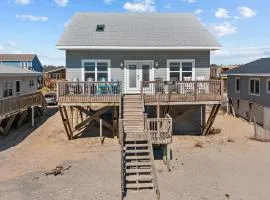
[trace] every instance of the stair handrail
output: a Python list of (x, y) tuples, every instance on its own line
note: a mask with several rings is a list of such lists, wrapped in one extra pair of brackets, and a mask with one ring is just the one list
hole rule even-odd
[[(149, 130), (147, 128), (146, 129), (147, 125), (144, 130), (148, 140), (148, 147), (150, 152), (150, 156), (151, 164), (153, 172), (152, 171), (153, 175), (153, 179), (154, 187), (157, 198), (157, 200), (160, 200), (160, 193), (157, 180), (157, 176), (155, 167), (154, 162), (153, 148), (152, 141)], [(146, 125), (146, 123), (147, 119), (147, 115), (145, 112), (144, 121)]]
[(121, 193), (122, 199), (124, 198), (125, 194), (125, 188), (124, 181), (125, 177), (124, 162), (124, 137), (123, 120), (121, 119), (119, 119), (119, 136), (121, 148)]

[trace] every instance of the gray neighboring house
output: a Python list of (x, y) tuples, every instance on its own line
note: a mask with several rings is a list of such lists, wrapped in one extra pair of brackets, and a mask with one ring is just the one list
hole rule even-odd
[(270, 128), (270, 58), (263, 58), (238, 67), (227, 72), (228, 78), (228, 96), (232, 101), (236, 113), (240, 116), (250, 121), (253, 121), (255, 117), (257, 123), (262, 125), (266, 128)]
[(1, 68), (0, 75), (0, 100), (13, 97), (20, 96), (26, 94), (32, 93), (37, 91), (38, 87), (38, 83), (37, 79), (41, 76), (41, 73), (32, 71), (27, 69), (18, 68), (13, 66), (8, 66), (0, 64), (0, 70)]
[[(129, 94), (140, 93), (140, 90), (142, 81), (153, 81), (158, 78), (164, 81), (210, 80), (210, 51), (217, 50), (221, 48), (217, 41), (193, 14), (185, 13), (152, 13), (148, 14), (124, 13), (77, 13), (72, 19), (62, 36), (57, 44), (57, 48), (61, 50), (65, 50), (66, 56), (66, 79), (69, 81), (87, 81), (91, 80), (96, 81), (121, 81), (123, 86), (123, 94)], [(174, 120), (175, 124), (175, 132), (200, 132), (202, 119), (203, 113), (201, 105), (188, 105), (186, 106), (171, 106), (171, 108), (177, 115)], [(186, 121), (178, 114), (180, 113), (186, 113)], [(187, 112), (189, 109), (193, 109), (193, 111)]]

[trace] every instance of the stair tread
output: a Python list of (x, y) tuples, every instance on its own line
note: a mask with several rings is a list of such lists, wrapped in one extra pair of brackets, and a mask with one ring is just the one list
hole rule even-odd
[(126, 174), (135, 173), (148, 173), (152, 172), (152, 169), (150, 168), (137, 168), (133, 169), (128, 169), (124, 170), (126, 171)]
[(127, 153), (149, 153), (150, 152), (149, 149), (138, 149), (140, 150), (136, 149), (128, 149), (124, 151)]
[(126, 177), (126, 181), (152, 181), (153, 179), (154, 178), (150, 175), (129, 175), (127, 176)]
[(150, 161), (150, 155), (146, 155), (148, 156), (125, 156), (125, 159), (128, 160), (142, 160), (149, 159)]
[(153, 188), (154, 187), (153, 183), (127, 183), (125, 187), (126, 189), (130, 189), (143, 188)]
[(148, 147), (148, 144), (125, 144), (125, 147), (131, 147), (129, 148), (134, 147)]
[(145, 162), (126, 162), (125, 166), (126, 164), (126, 167), (143, 166), (151, 166), (151, 162), (147, 161)]

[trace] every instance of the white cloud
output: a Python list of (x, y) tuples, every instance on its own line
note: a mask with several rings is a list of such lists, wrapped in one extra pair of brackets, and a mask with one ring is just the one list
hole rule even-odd
[(4, 47), (0, 46), (0, 52), (4, 51)]
[(69, 24), (71, 20), (69, 20), (63, 24), (65, 25), (63, 26), (67, 27)]
[(222, 22), (224, 23), (216, 24), (211, 24), (209, 28), (210, 28), (210, 31), (219, 37), (220, 37), (233, 34), (236, 33), (237, 29), (238, 28), (234, 26), (229, 22)]
[(109, 5), (115, 0), (104, 0), (104, 3), (108, 5)]
[(192, 3), (196, 3), (198, 1), (196, 0), (182, 0), (183, 2)]
[(244, 6), (240, 7), (238, 7), (238, 11), (241, 17), (244, 18), (249, 18), (253, 17), (257, 14), (256, 11), (255, 11), (248, 7)]
[(126, 10), (132, 12), (154, 12), (156, 8), (155, 5), (155, 0), (138, 0), (140, 1), (135, 0), (134, 2), (126, 2), (123, 7)]
[(196, 15), (199, 15), (203, 13), (205, 11), (202, 9), (198, 9), (194, 11), (195, 16)]
[(222, 8), (218, 8), (218, 9), (215, 14), (216, 17), (219, 18), (229, 18), (229, 13), (226, 9)]
[(8, 39), (7, 44), (9, 47), (13, 47), (17, 45), (18, 44), (14, 41), (9, 40)]
[(69, 0), (54, 0), (56, 4), (57, 4), (62, 7), (64, 7), (68, 4)]
[(30, 4), (31, 1), (29, 0), (15, 0), (14, 2), (21, 5), (25, 5)]
[(26, 21), (25, 20), (35, 21), (39, 21), (44, 22), (48, 21), (48, 17), (46, 16), (35, 16), (28, 14), (21, 14), (23, 15), (18, 14), (17, 13), (16, 18)]
[(246, 47), (243, 47), (227, 49), (224, 49), (217, 51), (212, 52), (212, 63), (223, 64), (243, 64), (256, 59), (270, 56), (270, 46), (250, 46)]
[(11, 54), (22, 54), (22, 51), (18, 50), (14, 51), (12, 51)]

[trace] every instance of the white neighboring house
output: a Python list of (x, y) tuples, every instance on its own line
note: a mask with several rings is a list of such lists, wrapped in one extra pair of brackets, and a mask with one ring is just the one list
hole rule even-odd
[(10, 66), (2, 65), (0, 65), (0, 99), (2, 99), (9, 98), (26, 94), (31, 93), (37, 91), (38, 87), (38, 78), (42, 76), (42, 73), (32, 71), (24, 68), (25, 69)]

